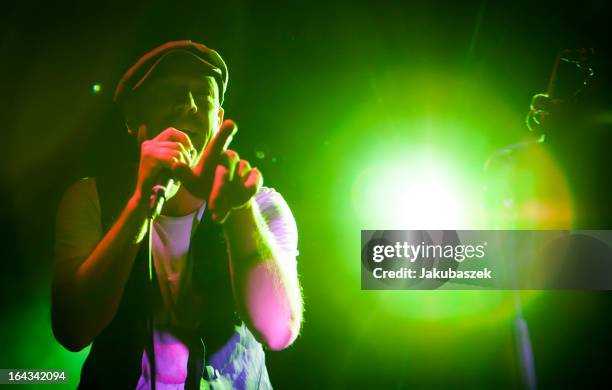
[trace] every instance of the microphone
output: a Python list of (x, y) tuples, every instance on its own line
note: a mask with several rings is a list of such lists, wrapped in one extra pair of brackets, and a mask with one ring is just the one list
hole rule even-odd
[(170, 194), (170, 190), (175, 183), (173, 179), (163, 175), (157, 184), (153, 186), (149, 201), (149, 216), (151, 220), (152, 220), (159, 216), (164, 205), (167, 199)]
[[(152, 221), (159, 216), (164, 205), (170, 194), (170, 189), (175, 185), (175, 181), (169, 176), (169, 169), (161, 174), (159, 179), (152, 189), (149, 202), (149, 216)], [(195, 149), (191, 149), (190, 152), (190, 161), (194, 158), (197, 153)]]

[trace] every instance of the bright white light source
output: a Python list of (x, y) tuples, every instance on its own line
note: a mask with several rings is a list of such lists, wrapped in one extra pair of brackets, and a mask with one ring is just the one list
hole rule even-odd
[(388, 158), (365, 167), (355, 180), (352, 192), (353, 206), (362, 224), (362, 229), (429, 229), (436, 230), (473, 228), (473, 223), (477, 218), (478, 190), (470, 196), (470, 188), (475, 188), (461, 172), (437, 154), (431, 153), (417, 155)]

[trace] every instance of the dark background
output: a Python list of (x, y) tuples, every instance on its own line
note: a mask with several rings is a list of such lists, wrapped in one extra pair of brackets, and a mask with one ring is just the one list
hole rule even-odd
[[(356, 327), (345, 311), (370, 313), (372, 302), (364, 293), (346, 297), (345, 290), (358, 290), (360, 286), (321, 281), (321, 273), (339, 252), (333, 235), (359, 235), (360, 225), (340, 232), (331, 221), (343, 218), (335, 211), (330, 188), (343, 174), (339, 162), (358, 158), (349, 147), (333, 143), (337, 123), (350, 121), (351, 109), (375, 104), (377, 80), (406, 65), (471, 75), (494, 85), (496, 93), (523, 118), (533, 93), (544, 91), (556, 53), (567, 47), (595, 47), (602, 63), (607, 63), (610, 15), (605, 1), (563, 2), (420, 1), (416, 2), (309, 2), (292, 4), (236, 1), (214, 2), (73, 2), (53, 3), (28, 0), (2, 6), (2, 158), (0, 182), (2, 230), (2, 271), (0, 277), (2, 311), (0, 367), (62, 367), (66, 364), (80, 365), (49, 338), (48, 305), (55, 211), (63, 190), (78, 178), (117, 168), (122, 156), (132, 145), (110, 103), (116, 81), (139, 56), (165, 41), (189, 38), (219, 50), (229, 67), (230, 80), (225, 105), (226, 112), (241, 128), (233, 146), (262, 170), (266, 183), (280, 191), (292, 208), (300, 230), (300, 270), (307, 310), (301, 337), (289, 350), (267, 354), (270, 377), (277, 388), (402, 388), (422, 387), (521, 388), (512, 348), (512, 331), (505, 327), (488, 327), (463, 334), (460, 342), (452, 337), (452, 329), (433, 328), (426, 337), (441, 338), (445, 344), (425, 351), (398, 340), (423, 328), (390, 315), (372, 320), (371, 327), (384, 322), (389, 333), (369, 331), (363, 323)], [(525, 312), (531, 326), (540, 387), (555, 388), (576, 381), (583, 384), (603, 384), (608, 380), (612, 322), (612, 296), (606, 292), (549, 292)], [(607, 157), (608, 144), (583, 135), (570, 137), (563, 147), (574, 151), (568, 175), (581, 178), (579, 191), (585, 202), (601, 204), (603, 212), (586, 227), (610, 228), (608, 177)], [(515, 135), (502, 132), (489, 142), (491, 151), (515, 140)], [(379, 134), (356, 128), (354, 138), (378, 138), (397, 134)], [(92, 84), (100, 83), (101, 93), (92, 94)], [(487, 344), (486, 353), (469, 350)], [(473, 106), (486, 110), (485, 98)], [(476, 353), (479, 357), (468, 370), (470, 360)], [(605, 96), (606, 87), (600, 86), (599, 95)], [(602, 75), (612, 70), (601, 65)]]

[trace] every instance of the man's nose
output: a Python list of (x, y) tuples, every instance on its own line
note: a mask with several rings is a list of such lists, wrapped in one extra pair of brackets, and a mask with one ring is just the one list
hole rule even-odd
[(198, 107), (191, 91), (188, 91), (187, 94), (182, 97), (177, 103), (175, 107), (176, 112), (181, 114), (186, 113), (197, 113)]

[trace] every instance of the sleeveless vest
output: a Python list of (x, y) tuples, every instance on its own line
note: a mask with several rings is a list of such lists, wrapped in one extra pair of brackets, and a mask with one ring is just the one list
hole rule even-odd
[[(193, 265), (190, 277), (192, 281), (188, 290), (183, 289), (177, 301), (177, 318), (190, 318), (190, 323), (195, 324), (186, 343), (190, 351), (185, 389), (200, 389), (202, 377), (211, 388), (243, 388), (248, 389), (271, 388), (266, 370), (264, 353), (261, 345), (236, 315), (230, 278), (228, 257), (223, 233), (220, 226), (212, 221), (207, 208), (190, 242), (189, 255)], [(141, 374), (143, 350), (147, 351), (151, 369), (151, 382), (155, 382), (155, 362), (151, 355), (153, 344), (152, 313), (156, 295), (159, 291), (156, 274), (154, 272), (152, 283), (149, 279), (147, 237), (143, 241), (136, 257), (118, 308), (114, 318), (94, 340), (89, 353), (82, 368), (79, 389), (135, 389)], [(125, 170), (112, 176), (100, 176), (96, 180), (100, 203), (103, 231), (107, 232), (121, 213), (130, 195), (129, 190), (134, 187), (135, 178), (125, 173), (133, 170)], [(223, 361), (224, 367), (205, 366), (207, 355), (219, 350), (224, 355), (216, 359)], [(224, 378), (214, 378), (225, 373), (232, 378), (228, 381)], [(214, 385), (216, 379), (222, 379), (223, 384)]]

